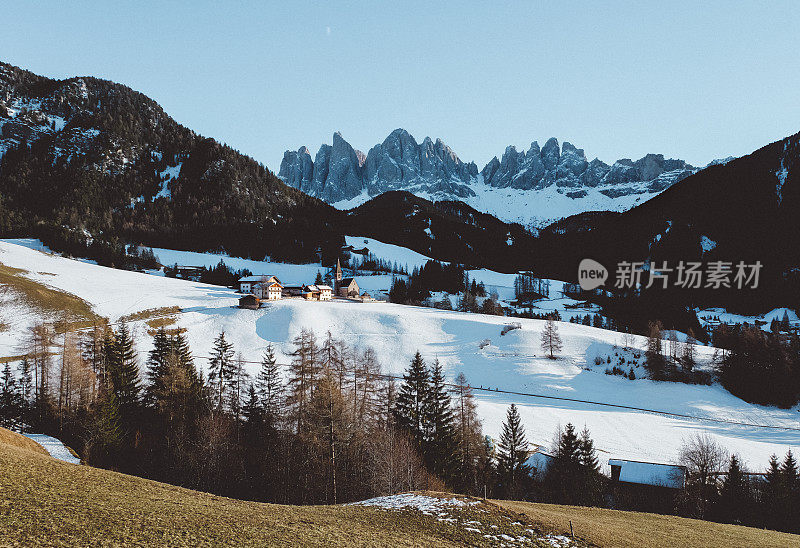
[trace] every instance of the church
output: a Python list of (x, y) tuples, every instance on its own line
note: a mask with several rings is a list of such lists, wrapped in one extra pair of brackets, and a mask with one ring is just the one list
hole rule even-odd
[(354, 277), (343, 277), (343, 275), (339, 259), (337, 259), (334, 280), (334, 294), (339, 297), (352, 298), (360, 298), (360, 289)]

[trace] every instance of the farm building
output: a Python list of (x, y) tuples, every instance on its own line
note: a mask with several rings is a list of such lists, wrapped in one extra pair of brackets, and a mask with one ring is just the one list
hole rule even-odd
[(243, 296), (239, 300), (239, 308), (248, 309), (257, 309), (261, 306), (261, 302), (259, 298), (252, 294), (248, 294)]
[(276, 281), (270, 282), (259, 282), (252, 285), (252, 293), (261, 299), (266, 300), (279, 300), (282, 296), (283, 285)]
[(197, 266), (181, 265), (175, 265), (175, 276), (180, 279), (188, 280), (193, 281), (199, 281), (204, 267)]
[(610, 459), (609, 464), (611, 468), (611, 480), (617, 482), (632, 483), (677, 489), (681, 489), (685, 486), (686, 476), (686, 471), (685, 467), (677, 465), (617, 459)]
[(534, 476), (541, 476), (546, 473), (548, 468), (552, 463), (554, 459), (554, 456), (544, 452), (538, 448), (527, 458), (526, 463), (531, 469), (531, 474)]
[(255, 275), (251, 276), (246, 276), (238, 280), (239, 288), (240, 293), (252, 293), (254, 285), (259, 283), (263, 284), (276, 283), (280, 284), (280, 280), (276, 276), (268, 275)]
[(330, 300), (332, 297), (333, 290), (330, 286), (324, 285), (316, 285), (319, 292), (319, 296), (318, 300)]

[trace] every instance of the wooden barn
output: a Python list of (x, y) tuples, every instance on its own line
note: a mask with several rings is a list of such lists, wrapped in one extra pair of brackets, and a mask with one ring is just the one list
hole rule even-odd
[(246, 309), (252, 309), (254, 310), (260, 308), (261, 304), (261, 300), (253, 294), (249, 294), (242, 296), (239, 300), (239, 308)]

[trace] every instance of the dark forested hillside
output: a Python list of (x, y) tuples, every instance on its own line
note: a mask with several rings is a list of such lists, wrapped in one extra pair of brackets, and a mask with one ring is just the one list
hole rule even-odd
[(98, 254), (105, 245), (112, 251), (121, 241), (168, 245), (194, 249), (224, 249), (235, 254), (258, 257), (268, 254), (285, 260), (306, 260), (316, 257), (318, 252), (336, 250), (343, 241), (332, 225), (336, 212), (320, 201), (286, 186), (261, 164), (212, 139), (204, 138), (175, 122), (151, 99), (122, 85), (87, 77), (56, 81), (4, 64), (0, 64), (0, 227), (3, 234), (36, 235), (51, 241), (58, 248), (74, 252), (91, 245)]

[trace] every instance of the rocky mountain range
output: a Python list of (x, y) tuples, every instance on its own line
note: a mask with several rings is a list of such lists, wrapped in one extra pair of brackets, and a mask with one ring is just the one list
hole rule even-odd
[(331, 145), (323, 144), (313, 159), (307, 147), (285, 153), (278, 174), (287, 184), (342, 209), (351, 208), (387, 191), (404, 190), (431, 200), (458, 200), (505, 220), (542, 226), (559, 218), (589, 210), (606, 210), (623, 211), (655, 195), (698, 170), (682, 160), (666, 159), (661, 154), (649, 154), (639, 160), (621, 159), (610, 165), (598, 159), (587, 160), (584, 151), (565, 141), (561, 146), (556, 138), (549, 138), (542, 147), (534, 141), (526, 152), (509, 145), (499, 159), (495, 156), (480, 172), (474, 162), (464, 162), (440, 139), (434, 141), (427, 136), (420, 144), (404, 129), (396, 129), (381, 143), (371, 148), (366, 155), (355, 149), (337, 131)]

